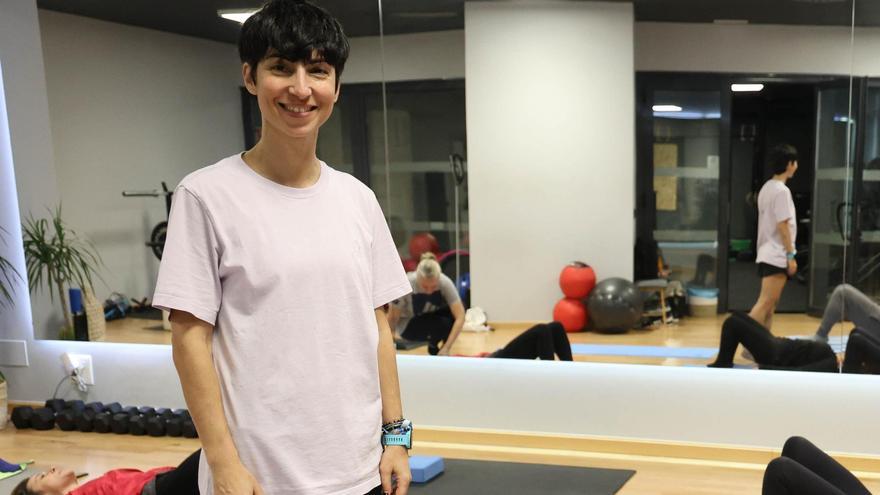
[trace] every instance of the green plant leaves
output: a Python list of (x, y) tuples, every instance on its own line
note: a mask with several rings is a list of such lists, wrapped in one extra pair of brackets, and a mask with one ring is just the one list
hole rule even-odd
[(64, 305), (64, 286), (92, 287), (97, 268), (102, 262), (93, 244), (80, 239), (74, 231), (67, 228), (61, 217), (62, 212), (60, 204), (54, 212), (50, 211), (51, 221), (45, 218), (35, 219), (31, 216), (23, 224), (24, 249), (26, 261), (27, 279), (31, 292), (48, 290), (51, 300), (57, 292)]

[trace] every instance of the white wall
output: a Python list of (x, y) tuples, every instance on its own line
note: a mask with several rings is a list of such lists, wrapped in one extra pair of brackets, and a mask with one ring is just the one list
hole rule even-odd
[[(232, 45), (48, 11), (39, 10), (55, 163), (64, 216), (74, 230), (92, 240), (104, 263), (95, 292), (102, 301), (113, 290), (138, 299), (152, 295), (159, 262), (145, 244), (154, 225), (166, 218), (164, 198), (122, 198), (121, 191), (134, 189), (157, 190), (164, 179), (172, 189), (185, 174), (243, 149), (243, 138), (240, 96), (241, 76), (236, 48)], [(37, 328), (38, 335), (53, 338), (57, 333), (51, 328)], [(46, 213), (42, 207), (33, 211), (37, 216)]]
[(851, 50), (851, 33), (849, 27), (835, 26), (728, 25), (716, 24), (638, 22), (635, 26), (635, 70), (645, 71), (753, 72), (758, 73), (849, 75), (851, 67), (856, 75), (880, 76), (880, 28), (857, 28), (855, 34), (855, 51)]
[(465, 4), (467, 116), (472, 290), (473, 303), (486, 309), (494, 320), (547, 320), (556, 301), (563, 296), (558, 287), (558, 271), (571, 260), (581, 260), (593, 266), (601, 279), (616, 276), (632, 279), (634, 184), (634, 116), (633, 17), (632, 4), (574, 2), (508, 3), (469, 3)]

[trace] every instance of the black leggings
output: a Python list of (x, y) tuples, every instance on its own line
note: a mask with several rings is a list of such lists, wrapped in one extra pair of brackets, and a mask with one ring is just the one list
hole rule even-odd
[(770, 462), (764, 473), (762, 495), (871, 495), (862, 483), (845, 468), (810, 442), (802, 437), (791, 437), (786, 441), (781, 456)]
[(558, 356), (561, 361), (573, 361), (571, 347), (567, 335), (561, 323), (555, 321), (547, 324), (539, 324), (532, 327), (515, 338), (504, 347), (490, 356), (496, 358), (553, 360)]
[(450, 333), (454, 322), (454, 318), (449, 308), (447, 307), (436, 311), (415, 316), (410, 320), (401, 335), (405, 339), (415, 341), (427, 341), (429, 344), (429, 353), (436, 355), (438, 350), (439, 343), (445, 341), (448, 337)]
[(847, 343), (842, 371), (846, 373), (880, 374), (880, 340), (875, 336), (859, 328), (855, 328), (850, 334)]
[(838, 372), (836, 357), (830, 347), (826, 344), (815, 342), (800, 342), (799, 345), (810, 347), (809, 352), (805, 357), (816, 358), (788, 366), (779, 366), (780, 357), (792, 342), (774, 336), (763, 326), (743, 313), (734, 313), (723, 323), (718, 354), (715, 361), (707, 366), (723, 368), (733, 366), (733, 359), (738, 345), (742, 344), (752, 355), (761, 368), (770, 369), (787, 369), (792, 370)]
[(158, 474), (155, 479), (156, 495), (199, 495), (198, 479), (199, 462), (201, 451), (200, 448), (188, 457), (176, 468), (170, 471)]

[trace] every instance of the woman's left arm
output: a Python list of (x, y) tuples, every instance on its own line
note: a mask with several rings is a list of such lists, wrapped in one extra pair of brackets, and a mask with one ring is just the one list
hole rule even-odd
[[(403, 418), (402, 405), (396, 361), (396, 347), (393, 340), (392, 332), (383, 308), (377, 308), (375, 313), (379, 334), (379, 341), (377, 354), (380, 390), (382, 402), (382, 423), (389, 423)], [(384, 494), (392, 492), (396, 495), (406, 495), (411, 478), (411, 474), (408, 462), (407, 448), (400, 446), (386, 446), (381, 457), (379, 469)], [(396, 488), (392, 489), (392, 474), (396, 479)]]
[(453, 345), (460, 333), (463, 327), (465, 319), (465, 310), (461, 301), (456, 301), (450, 305), (450, 310), (455, 319), (451, 331), (442, 348), (439, 350), (438, 355), (449, 355)]

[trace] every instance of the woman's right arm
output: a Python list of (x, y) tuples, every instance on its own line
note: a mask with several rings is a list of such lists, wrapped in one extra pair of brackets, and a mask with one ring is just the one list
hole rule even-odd
[(219, 381), (213, 364), (212, 345), (214, 326), (207, 323), (184, 311), (172, 310), (170, 318), (172, 329), (172, 353), (187, 405), (199, 435), (203, 451), (212, 472), (215, 495), (262, 495), (263, 491), (255, 479), (242, 464), (230, 433), (221, 401)]

